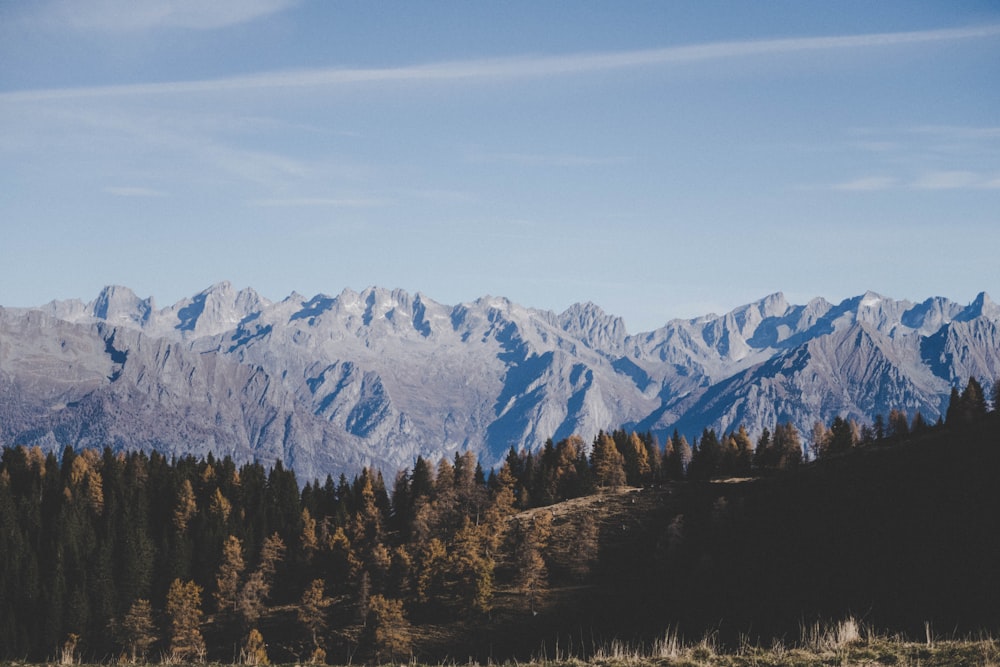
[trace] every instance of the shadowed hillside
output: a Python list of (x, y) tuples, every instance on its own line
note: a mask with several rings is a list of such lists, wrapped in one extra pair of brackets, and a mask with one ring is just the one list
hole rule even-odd
[[(0, 546), (6, 558), (0, 571), (0, 631), (6, 658), (48, 660), (63, 650), (90, 659), (121, 655), (231, 661), (264, 650), (273, 661), (325, 660), (334, 663), (393, 659), (498, 661), (568, 653), (587, 658), (615, 642), (646, 646), (668, 630), (691, 642), (710, 632), (726, 646), (791, 639), (821, 619), (857, 619), (868, 627), (920, 636), (928, 624), (945, 632), (972, 632), (1000, 625), (1000, 498), (1000, 417), (991, 414), (892, 438), (764, 478), (654, 483), (643, 489), (616, 486), (552, 505), (517, 511), (513, 479), (506, 467), (487, 481), (470, 454), (439, 462), (436, 473), (419, 458), (413, 472), (396, 481), (391, 501), (380, 474), (301, 487), (284, 467), (235, 466), (232, 461), (181, 459), (66, 450), (61, 461), (36, 449), (6, 448), (0, 469)], [(585, 459), (568, 455), (573, 443), (560, 443), (545, 455), (569, 477)], [(592, 452), (592, 474), (600, 480), (599, 449)]]

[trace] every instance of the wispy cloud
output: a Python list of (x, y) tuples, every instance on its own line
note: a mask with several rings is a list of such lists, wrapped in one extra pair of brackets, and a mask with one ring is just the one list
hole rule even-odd
[(937, 171), (922, 175), (911, 184), (912, 188), (921, 190), (992, 189), (997, 188), (1000, 183), (1000, 178), (997, 174), (987, 175), (966, 171)]
[[(353, 84), (423, 83), (535, 78), (561, 76), (646, 67), (665, 66), (766, 55), (885, 47), (965, 40), (1000, 36), (1000, 24), (956, 29), (840, 36), (721, 42), (631, 51), (469, 60), (385, 68), (320, 68), (258, 73), (250, 75), (206, 80), (34, 90), (1, 93), (0, 100), (40, 101), (96, 97), (191, 94), (298, 88), (327, 88)], [(278, 5), (260, 0), (254, 5)]]
[(74, 30), (113, 33), (140, 32), (158, 28), (180, 28), (200, 30), (218, 29), (258, 19), (284, 10), (297, 3), (297, 0), (144, 0), (138, 3), (133, 0), (56, 0), (42, 10), (38, 19), (50, 25), (58, 27), (64, 26)]
[(162, 198), (167, 196), (165, 192), (147, 187), (117, 186), (104, 187), (104, 192), (111, 195), (119, 197), (136, 198)]
[(504, 153), (477, 153), (470, 156), (470, 160), (477, 162), (509, 162), (529, 166), (533, 165), (540, 166), (577, 167), (612, 165), (622, 164), (628, 162), (628, 158), (620, 156), (605, 157), (567, 154), (540, 154), (508, 152)]
[(897, 179), (890, 177), (880, 176), (869, 177), (861, 178), (846, 182), (833, 185), (831, 189), (842, 191), (854, 191), (858, 192), (869, 191), (878, 191), (890, 189), (898, 185)]
[(927, 172), (908, 180), (885, 176), (865, 177), (829, 186), (830, 190), (849, 192), (877, 192), (891, 190), (922, 190), (926, 191), (945, 190), (985, 190), (1000, 189), (1000, 174), (992, 174), (961, 170), (935, 171)]
[(248, 201), (249, 205), (256, 207), (274, 208), (287, 207), (297, 208), (306, 207), (360, 208), (366, 208), (383, 206), (389, 203), (385, 200), (374, 198), (345, 198), (323, 197), (293, 197), (289, 198), (274, 198), (256, 199)]
[(909, 128), (911, 133), (956, 139), (969, 140), (1000, 139), (1000, 127), (996, 127), (935, 125), (926, 125)]

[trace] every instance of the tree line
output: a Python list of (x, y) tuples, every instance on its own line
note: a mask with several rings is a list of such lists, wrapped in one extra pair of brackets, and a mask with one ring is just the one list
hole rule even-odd
[[(470, 451), (433, 463), (421, 457), (394, 478), (391, 491), (379, 471), (365, 469), (351, 480), (344, 476), (300, 484), (279, 460), (270, 469), (257, 462), (238, 466), (228, 457), (169, 459), (159, 453), (63, 450), (60, 456), (36, 447), (4, 447), (0, 466), (0, 659), (50, 660), (61, 656), (132, 661), (216, 659), (261, 664), (272, 654), (322, 664), (335, 651), (338, 663), (365, 656), (391, 660), (410, 655), (413, 625), (490, 617), (498, 587), (514, 592), (525, 613), (534, 613), (552, 580), (583, 581), (599, 560), (596, 522), (579, 521), (555, 534), (552, 514), (531, 509), (624, 486), (654, 486), (674, 481), (763, 474), (794, 468), (803, 462), (804, 452), (799, 432), (788, 422), (763, 431), (754, 442), (743, 427), (719, 436), (708, 428), (691, 444), (676, 430), (661, 447), (653, 433), (600, 432), (589, 444), (578, 436), (547, 442), (537, 453), (511, 449), (500, 468), (486, 473)], [(896, 410), (865, 427), (839, 417), (814, 427), (810, 447), (819, 459), (930, 428), (917, 412), (911, 419)], [(954, 392), (942, 426), (972, 422), (988, 411), (981, 385), (972, 378), (963, 392)]]

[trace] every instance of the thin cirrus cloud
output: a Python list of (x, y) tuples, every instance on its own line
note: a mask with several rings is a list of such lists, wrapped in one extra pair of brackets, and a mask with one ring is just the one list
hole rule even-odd
[(995, 189), (1000, 187), (1000, 175), (995, 174), (988, 176), (968, 171), (935, 171), (923, 175), (912, 184), (912, 188), (924, 190), (986, 189)]
[(322, 68), (270, 72), (216, 79), (56, 89), (43, 89), (0, 93), (0, 101), (39, 101), (80, 98), (214, 93), (295, 88), (327, 88), (351, 84), (384, 84), (406, 82), (468, 82), (561, 76), (646, 67), (675, 65), (767, 55), (887, 47), (974, 39), (1000, 36), (1000, 24), (966, 28), (838, 36), (735, 41), (618, 52), (586, 53), (552, 56), (482, 59), (382, 68)]
[(846, 192), (875, 192), (898, 189), (921, 190), (987, 190), (1000, 189), (1000, 174), (985, 174), (960, 170), (936, 171), (928, 172), (908, 181), (886, 176), (865, 177), (832, 185), (829, 189)]
[(117, 197), (136, 198), (162, 198), (168, 195), (163, 191), (145, 187), (123, 186), (110, 186), (105, 188), (103, 192)]
[(839, 191), (858, 192), (867, 192), (887, 190), (897, 186), (900, 182), (893, 177), (875, 176), (856, 179), (843, 183), (836, 184), (831, 188)]
[(269, 198), (249, 200), (248, 204), (254, 207), (267, 208), (305, 208), (321, 207), (344, 208), (367, 208), (383, 206), (389, 204), (386, 200), (374, 198), (347, 198), (325, 197), (295, 197), (291, 198)]
[(567, 154), (498, 153), (475, 153), (468, 158), (473, 162), (505, 162), (528, 166), (577, 167), (618, 165), (628, 162), (629, 158), (622, 156), (613, 156), (607, 157)]
[(39, 20), (53, 27), (66, 27), (73, 30), (112, 33), (140, 32), (161, 28), (177, 28), (199, 30), (213, 30), (256, 20), (285, 10), (297, 4), (298, 0), (147, 0), (138, 3), (132, 0), (58, 0), (42, 10)]

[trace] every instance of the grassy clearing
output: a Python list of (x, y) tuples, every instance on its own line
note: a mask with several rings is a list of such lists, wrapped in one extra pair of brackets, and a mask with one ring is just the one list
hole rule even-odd
[[(799, 640), (791, 643), (776, 640), (769, 646), (761, 646), (745, 641), (734, 650), (721, 647), (715, 634), (708, 634), (693, 642), (685, 641), (675, 630), (669, 630), (652, 644), (634, 645), (618, 641), (598, 648), (585, 658), (572, 655), (557, 647), (551, 656), (543, 652), (528, 661), (495, 662), (484, 665), (468, 661), (455, 660), (428, 666), (415, 660), (397, 665), (401, 667), (773, 667), (852, 666), (944, 667), (963, 666), (1000, 667), (1000, 641), (987, 634), (976, 637), (940, 639), (935, 637), (929, 625), (921, 641), (877, 633), (871, 628), (853, 618), (833, 623), (817, 623), (801, 626)], [(62, 667), (79, 664), (60, 655), (60, 659), (48, 663), (0, 662), (0, 667)], [(201, 667), (230, 667), (224, 663), (196, 663)], [(181, 666), (179, 662), (156, 662), (149, 664)], [(104, 664), (129, 664), (109, 662)]]
[(669, 631), (652, 644), (638, 646), (616, 641), (597, 650), (586, 659), (568, 656), (538, 656), (529, 663), (507, 663), (506, 667), (762, 667), (851, 666), (855, 665), (912, 667), (993, 666), (1000, 667), (1000, 642), (989, 635), (959, 639), (936, 639), (928, 625), (922, 641), (880, 634), (852, 617), (836, 623), (816, 623), (801, 627), (799, 641), (791, 643), (775, 640), (768, 646), (760, 646), (744, 640), (736, 649), (723, 649), (714, 634), (708, 634), (695, 642), (687, 642), (674, 631)]

